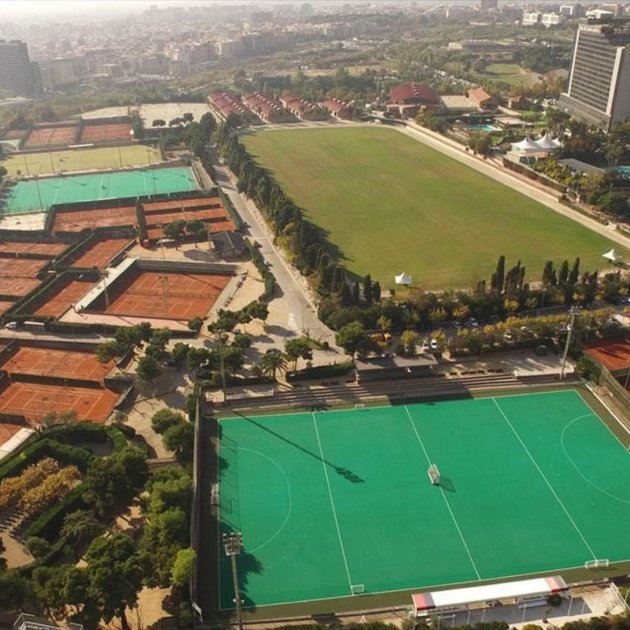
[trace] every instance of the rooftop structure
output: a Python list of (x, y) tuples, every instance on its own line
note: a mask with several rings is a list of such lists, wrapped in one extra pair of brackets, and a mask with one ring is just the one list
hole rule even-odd
[(413, 83), (406, 83), (393, 86), (390, 90), (390, 101), (387, 105), (387, 110), (393, 112), (403, 117), (414, 117), (419, 111), (429, 109), (438, 110), (443, 108), (439, 95), (432, 88), (425, 84)]

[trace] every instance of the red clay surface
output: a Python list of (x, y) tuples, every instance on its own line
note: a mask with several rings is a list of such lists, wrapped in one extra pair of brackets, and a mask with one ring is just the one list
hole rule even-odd
[(7, 442), (18, 432), (24, 427), (20, 425), (15, 424), (3, 423), (0, 422), (0, 446), (5, 444)]
[(0, 278), (35, 278), (37, 274), (48, 262), (47, 260), (19, 259), (17, 258), (0, 258)]
[(29, 254), (48, 257), (52, 258), (60, 254), (66, 250), (68, 245), (61, 243), (42, 243), (30, 242), (8, 241), (0, 241), (0, 253), (13, 254), (18, 255), (25, 254)]
[(26, 295), (32, 291), (41, 284), (40, 280), (31, 278), (10, 278), (0, 277), (0, 295), (5, 296), (9, 296), (18, 298)]
[(585, 352), (599, 362), (611, 372), (625, 369), (630, 367), (630, 341), (610, 341), (591, 346)]
[(89, 142), (96, 143), (108, 142), (121, 140), (126, 141), (130, 141), (131, 123), (117, 123), (84, 125), (81, 132), (80, 139), (81, 144)]
[(43, 146), (58, 145), (63, 145), (74, 144), (77, 131), (77, 124), (73, 125), (44, 127), (37, 128), (32, 131), (24, 143), (24, 148), (31, 148)]
[(94, 229), (97, 227), (113, 227), (132, 226), (136, 224), (135, 207), (121, 207), (103, 208), (91, 210), (71, 211), (56, 211), (52, 229), (53, 233), (64, 232), (79, 232), (87, 228)]
[(68, 280), (54, 288), (54, 293), (44, 297), (31, 307), (33, 315), (59, 317), (88, 292), (96, 284), (91, 281)]
[(118, 396), (115, 392), (105, 389), (68, 387), (18, 382), (10, 382), (0, 393), (0, 412), (15, 414), (24, 416), (29, 423), (39, 423), (48, 413), (75, 411), (78, 421), (90, 420), (98, 422), (104, 422), (112, 411)]
[(14, 305), (14, 301), (0, 300), (0, 315), (5, 313), (8, 310)]
[(114, 366), (113, 361), (103, 364), (99, 363), (94, 353), (68, 350), (21, 346), (18, 350), (3, 363), (0, 368), (10, 374), (25, 374), (80, 379), (103, 383), (105, 377)]
[(13, 139), (20, 139), (24, 137), (28, 132), (28, 130), (20, 129), (15, 129), (13, 130), (9, 130), (4, 132), (1, 137), (6, 140)]
[[(108, 314), (180, 320), (187, 321), (195, 317), (205, 317), (205, 316), (229, 281), (229, 276), (197, 274), (137, 271), (129, 273), (127, 279), (110, 290), (109, 298), (110, 302), (109, 308), (104, 311)], [(100, 302), (102, 308), (104, 303)]]
[[(149, 238), (159, 238), (163, 236), (161, 226), (178, 219), (210, 221), (210, 230), (214, 232), (234, 229), (233, 223), (218, 197), (196, 197), (187, 199), (146, 202), (142, 204), (148, 231), (154, 235)], [(111, 227), (136, 226), (136, 221), (135, 205), (120, 207), (115, 206), (90, 210), (72, 211), (57, 211), (55, 217), (52, 229), (53, 233), (64, 232), (78, 232), (87, 228), (91, 229), (107, 226)]]
[(77, 259), (73, 261), (71, 266), (77, 268), (87, 268), (96, 267), (100, 269), (106, 267), (110, 260), (125, 248), (132, 241), (126, 239), (116, 239), (97, 241)]
[[(210, 233), (213, 234), (224, 231), (234, 231), (234, 226), (231, 220), (219, 222), (205, 223)], [(157, 240), (164, 237), (164, 233), (163, 228), (159, 227), (147, 228), (147, 238), (151, 240)]]

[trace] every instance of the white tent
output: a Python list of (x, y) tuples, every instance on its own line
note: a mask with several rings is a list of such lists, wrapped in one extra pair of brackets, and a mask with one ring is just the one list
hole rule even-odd
[(621, 258), (618, 256), (613, 248), (609, 251), (603, 254), (602, 253), (602, 257), (614, 263), (618, 262)]
[(395, 283), (399, 285), (410, 285), (412, 282), (412, 277), (404, 272), (400, 274), (395, 276)]
[(541, 147), (534, 141), (527, 137), (520, 142), (511, 144), (511, 150), (514, 151), (521, 152), (540, 151)]
[(535, 143), (540, 149), (545, 150), (552, 150), (556, 149), (559, 145), (559, 141), (552, 139), (549, 133), (547, 133), (535, 142)]

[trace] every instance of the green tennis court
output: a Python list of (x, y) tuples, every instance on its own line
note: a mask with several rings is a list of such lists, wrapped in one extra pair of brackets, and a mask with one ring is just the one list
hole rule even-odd
[(147, 145), (133, 144), (111, 147), (95, 147), (31, 153), (17, 153), (6, 156), (0, 164), (6, 168), (8, 177), (26, 176), (30, 177), (49, 174), (53, 175), (61, 171), (66, 172), (84, 170), (101, 170), (107, 168), (120, 168), (142, 166), (162, 161), (160, 153), (156, 148)]
[[(364, 409), (221, 420), (220, 463), (220, 532), (241, 531), (245, 550), (238, 558), (242, 596), (247, 607), (351, 596), (353, 592), (375, 593), (486, 580), (583, 567), (586, 561), (605, 558), (612, 562), (630, 559), (630, 454), (576, 390)], [(222, 608), (234, 607), (230, 564), (221, 548), (219, 587)], [(427, 473), (430, 462), (438, 465), (442, 484), (433, 487)]]
[(106, 172), (94, 174), (44, 178), (18, 182), (8, 189), (8, 195), (2, 203), (1, 212), (9, 214), (44, 211), (54, 204), (83, 202), (104, 199), (123, 198), (198, 190), (199, 187), (191, 168), (187, 167), (164, 168)]

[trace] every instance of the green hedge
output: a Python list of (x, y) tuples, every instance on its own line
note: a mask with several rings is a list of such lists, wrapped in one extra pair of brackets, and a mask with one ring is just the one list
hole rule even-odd
[(37, 517), (27, 528), (24, 535), (26, 539), (32, 536), (42, 537), (51, 542), (57, 537), (62, 526), (65, 516), (71, 512), (87, 507), (83, 500), (84, 484), (79, 484), (66, 495), (63, 500), (53, 505)]
[(84, 473), (87, 469), (88, 465), (93, 455), (89, 450), (80, 447), (63, 444), (52, 439), (44, 438), (28, 446), (12, 457), (0, 467), (0, 480), (8, 476), (15, 476), (19, 474), (27, 467), (48, 456), (53, 458), (63, 465), (75, 465)]
[(307, 368), (296, 371), (290, 371), (286, 373), (287, 382), (291, 382), (303, 380), (309, 380), (340, 377), (348, 375), (354, 366), (351, 360), (343, 363)]
[(230, 216), (234, 225), (237, 230), (241, 230), (244, 225), (242, 220), (239, 214), (236, 210), (230, 198), (219, 188), (219, 196)]
[(250, 243), (246, 243), (253, 261), (257, 269), (261, 275), (265, 286), (265, 291), (262, 298), (269, 301), (273, 296), (275, 291), (276, 285), (275, 277), (272, 272), (268, 268), (262, 255), (258, 249)]

